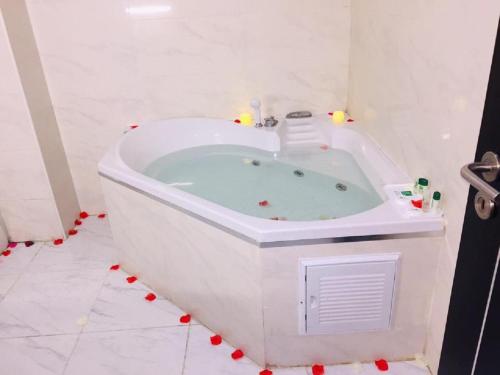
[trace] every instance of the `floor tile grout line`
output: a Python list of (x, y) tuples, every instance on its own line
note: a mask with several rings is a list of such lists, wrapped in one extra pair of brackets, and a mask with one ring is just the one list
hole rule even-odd
[(18, 336), (0, 337), (0, 341), (4, 341), (22, 339), (29, 339), (38, 338), (49, 337), (68, 336), (79, 335), (79, 332), (71, 332), (69, 333), (62, 333), (42, 334), (34, 335)]
[(181, 375), (184, 375), (186, 363), (188, 348), (189, 341), (190, 337), (191, 329), (192, 325), (190, 324), (189, 324), (187, 332), (186, 343), (184, 352), (183, 365), (182, 363)]
[[(45, 245), (41, 244), (35, 252), (35, 253), (31, 258), (27, 264), (17, 273), (12, 274), (9, 275), (16, 275), (17, 276), (15, 280), (12, 284), (7, 290), (3, 297), (0, 301), (0, 304), (5, 300), (13, 288), (17, 283), (21, 277), (25, 274), (29, 265), (39, 253), (43, 246)], [(4, 276), (7, 276), (10, 274), (8, 274)], [(4, 275), (0, 275), (1, 276), (3, 276)]]
[[(0, 337), (0, 341), (5, 341), (10, 340), (32, 338), (49, 337), (66, 336), (77, 335), (98, 334), (102, 333), (125, 332), (143, 330), (168, 329), (172, 329), (182, 327), (186, 327), (186, 324), (178, 324), (174, 325), (165, 325), (146, 327), (139, 327), (116, 329), (98, 330), (84, 331), (82, 328), (79, 332), (58, 333), (48, 334), (30, 335), (22, 336)], [(199, 324), (194, 324), (191, 326), (199, 326)]]
[[(112, 329), (94, 330), (90, 330), (82, 332), (83, 334), (92, 333), (100, 333), (111, 332), (132, 331), (138, 330), (155, 329), (176, 328), (180, 327), (184, 327), (187, 325), (185, 324), (173, 324), (171, 325), (162, 325), (156, 326), (140, 327), (126, 328)], [(192, 324), (195, 326), (201, 325), (199, 324)]]
[[(100, 287), (96, 292), (94, 300), (89, 309), (86, 315), (87, 323), (92, 310), (96, 304), (99, 297), (109, 276), (109, 274), (105, 268), (103, 267), (104, 272)], [(79, 342), (84, 330), (85, 325), (81, 325), (80, 329), (72, 349), (66, 361), (63, 369), (60, 375), (64, 375), (66, 372), (69, 364), (75, 352)]]
[(82, 334), (83, 327), (82, 327), (77, 335), (77, 336), (72, 349), (67, 358), (65, 362), (64, 367), (61, 372), (61, 375), (64, 375), (66, 371), (70, 361), (72, 357), (76, 350), (78, 344), (80, 340), (80, 338)]
[[(96, 292), (95, 297), (91, 305), (90, 306), (88, 311), (86, 315), (87, 321), (88, 324), (88, 319), (93, 310), (97, 303), (98, 299), (106, 284), (106, 282), (110, 276), (110, 275), (106, 268), (103, 267), (104, 274), (99, 288)], [(80, 334), (81, 334), (85, 328), (86, 324), (82, 326), (81, 325)]]
[[(47, 274), (75, 272), (87, 272), (87, 271), (91, 272), (102, 271), (102, 267), (90, 267), (83, 269), (83, 270), (76, 267), (68, 267), (68, 268), (52, 270), (48, 271), (42, 270), (30, 270), (32, 271), (25, 270), (20, 273), (21, 276), (24, 276), (24, 274), (43, 275)], [(1, 276), (18, 275), (15, 273), (10, 274), (0, 275)]]
[(23, 274), (23, 272), (21, 272), (17, 274), (5, 275), (1, 275), (4, 276), (8, 276), (15, 275), (15, 280), (6, 291), (1, 300), (0, 298), (0, 304), (5, 300), (11, 291), (17, 283)]
[[(95, 297), (87, 312), (85, 316), (87, 320), (92, 310), (95, 305), (100, 294), (104, 287), (106, 281), (109, 275), (103, 267), (103, 276), (99, 289), (95, 292)], [(66, 371), (70, 361), (75, 351), (80, 340), (80, 338), (82, 334), (85, 327), (84, 325), (81, 325), (78, 334), (73, 347), (70, 354), (69, 354), (64, 366), (64, 367), (61, 373), (63, 375)]]

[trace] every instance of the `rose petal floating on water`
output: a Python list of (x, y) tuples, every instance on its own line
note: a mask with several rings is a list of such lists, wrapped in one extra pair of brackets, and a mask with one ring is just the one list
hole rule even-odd
[(119, 269), (120, 267), (120, 265), (118, 264), (117, 264), (110, 266), (110, 267), (109, 269), (114, 271)]

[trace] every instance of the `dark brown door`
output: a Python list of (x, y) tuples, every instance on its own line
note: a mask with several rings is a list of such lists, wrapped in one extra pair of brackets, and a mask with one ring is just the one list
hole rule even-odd
[(500, 272), (497, 273), (499, 257), (500, 237), (500, 197), (494, 192), (500, 190), (500, 179), (495, 177), (495, 154), (500, 156), (500, 30), (496, 42), (479, 138), (474, 163), (463, 170), (465, 175), (476, 187), (471, 186), (469, 193), (452, 292), (439, 370), (439, 375), (500, 375)]

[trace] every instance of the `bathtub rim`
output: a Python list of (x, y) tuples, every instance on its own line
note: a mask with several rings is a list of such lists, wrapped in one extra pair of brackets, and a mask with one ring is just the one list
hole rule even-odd
[[(444, 221), (442, 217), (417, 216), (409, 217), (401, 214), (394, 205), (394, 199), (388, 199), (378, 206), (356, 214), (332, 220), (298, 221), (276, 221), (250, 216), (228, 208), (168, 185), (144, 175), (126, 164), (120, 154), (120, 146), (129, 134), (125, 134), (111, 148), (100, 161), (98, 167), (99, 175), (179, 210), (250, 242), (263, 247), (276, 246), (286, 246), (293, 244), (353, 241), (357, 239), (365, 241), (369, 238), (400, 238), (404, 236), (414, 237), (420, 234), (441, 233), (444, 228)], [(359, 131), (355, 131), (362, 141), (369, 143), (378, 158), (387, 163), (384, 167), (395, 169), (394, 175), (405, 175), (396, 169), (397, 167), (378, 145)], [(191, 120), (213, 122), (217, 120), (230, 124), (228, 120), (196, 118), (183, 118), (152, 121), (151, 124), (159, 124), (171, 120), (187, 121)]]

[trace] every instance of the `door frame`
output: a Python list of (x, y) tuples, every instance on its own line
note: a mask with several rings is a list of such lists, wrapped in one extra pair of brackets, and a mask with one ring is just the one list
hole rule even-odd
[[(492, 343), (490, 336), (498, 336), (498, 318), (492, 321), (493, 309), (499, 312), (500, 284), (500, 274), (496, 277), (498, 266), (500, 239), (500, 205), (497, 204), (495, 215), (487, 220), (478, 219), (474, 206), (474, 200), (477, 190), (471, 186), (469, 191), (449, 308), (445, 334), (438, 372), (439, 375), (491, 375), (493, 353), (486, 353), (481, 344), (484, 337), (488, 338), (488, 346)], [(500, 154), (500, 24), (499, 24), (484, 108), (482, 121), (474, 160), (479, 162), (486, 151), (492, 151)], [(490, 184), (500, 191), (500, 180)], [(500, 349), (497, 356), (500, 362)]]

